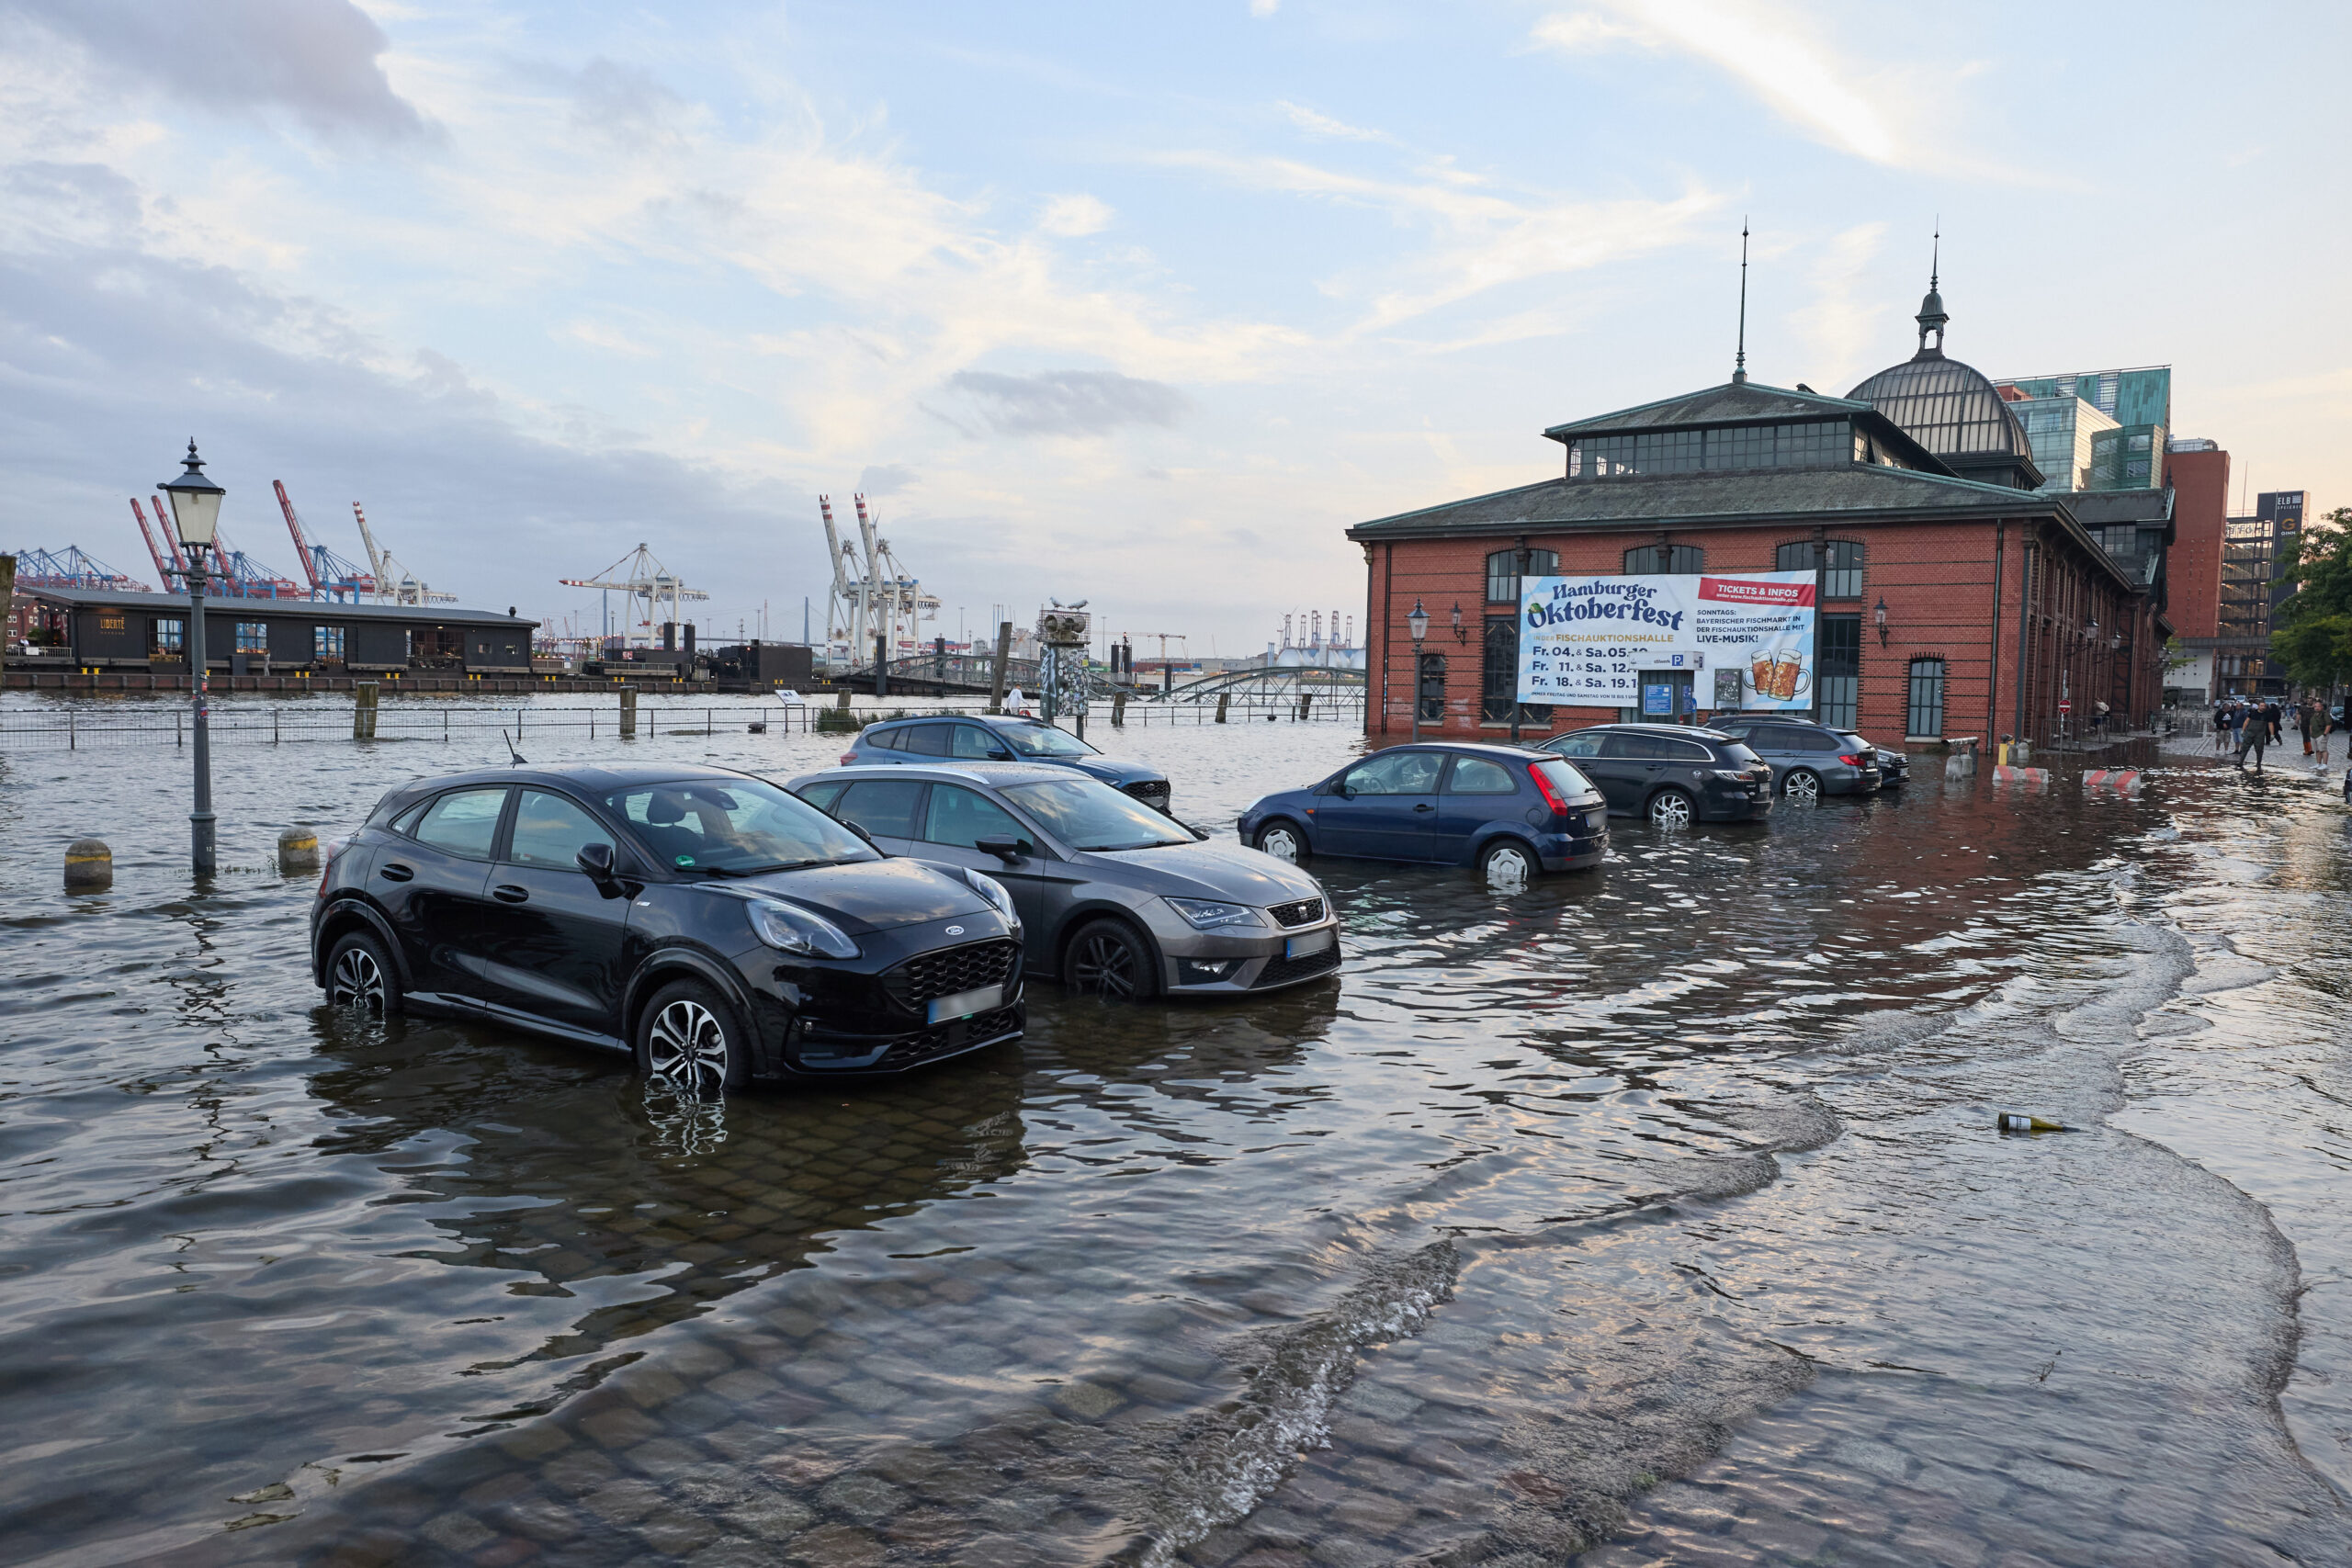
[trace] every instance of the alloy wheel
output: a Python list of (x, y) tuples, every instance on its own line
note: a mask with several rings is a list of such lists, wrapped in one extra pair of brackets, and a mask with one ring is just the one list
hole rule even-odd
[(1821, 795), (1820, 780), (1811, 773), (1798, 772), (1790, 774), (1783, 786), (1783, 796), (1792, 801), (1809, 805), (1817, 804)]
[(353, 946), (337, 954), (331, 976), (330, 1001), (335, 1007), (358, 1006), (371, 1012), (382, 1013), (385, 1003), (384, 977), (374, 955), (363, 947)]
[(1302, 846), (1296, 835), (1289, 828), (1276, 827), (1265, 830), (1261, 836), (1258, 848), (1263, 852), (1280, 861), (1295, 864), (1301, 857)]
[(1099, 932), (1083, 938), (1071, 956), (1072, 985), (1080, 991), (1122, 999), (1133, 999), (1136, 992), (1136, 955), (1130, 944), (1113, 935)]
[(1678, 792), (1668, 791), (1658, 795), (1650, 802), (1648, 812), (1649, 821), (1656, 827), (1666, 829), (1683, 829), (1690, 826), (1694, 818), (1692, 805), (1689, 797)]
[(716, 1097), (725, 1084), (728, 1067), (728, 1045), (722, 1023), (715, 1014), (696, 1001), (681, 997), (662, 1009), (650, 1028), (646, 1047), (650, 1075), (673, 1088), (678, 1094), (690, 1098)]

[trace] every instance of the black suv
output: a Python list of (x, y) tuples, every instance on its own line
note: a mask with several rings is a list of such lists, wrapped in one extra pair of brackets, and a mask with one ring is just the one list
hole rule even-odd
[(1796, 715), (1753, 714), (1715, 718), (1713, 727), (1743, 742), (1771, 767), (1783, 797), (1798, 804), (1814, 804), (1824, 796), (1876, 792), (1883, 784), (1875, 747), (1859, 737)]
[(896, 1071), (1020, 1037), (1024, 1028), (1021, 925), (1007, 890), (979, 872), (884, 855), (851, 829), (772, 784), (731, 771), (690, 765), (494, 769), (409, 784), (387, 795), (356, 834), (334, 849), (311, 918), (313, 977), (334, 1004), (392, 1013), (406, 1006), (483, 1018), (633, 1055), (639, 1071), (701, 1097), (764, 1078)]
[(1697, 821), (1746, 820), (1768, 815), (1772, 806), (1772, 774), (1770, 766), (1738, 740), (1717, 730), (1690, 726), (1624, 723), (1600, 725), (1553, 737), (1539, 748), (1571, 760), (1602, 794), (1612, 815), (1645, 817), (1657, 827), (1683, 827)]

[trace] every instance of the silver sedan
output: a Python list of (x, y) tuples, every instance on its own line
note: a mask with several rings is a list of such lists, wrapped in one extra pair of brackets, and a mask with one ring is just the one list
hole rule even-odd
[(791, 780), (790, 790), (859, 830), (884, 852), (982, 871), (1009, 889), (1023, 925), (1028, 971), (1081, 991), (1138, 1001), (1160, 995), (1226, 995), (1262, 991), (1329, 976), (1340, 966), (1337, 919), (1319, 882), (1300, 868), (1238, 846), (1214, 843), (1109, 785), (1063, 769), (1021, 765), (899, 766), (834, 767)]

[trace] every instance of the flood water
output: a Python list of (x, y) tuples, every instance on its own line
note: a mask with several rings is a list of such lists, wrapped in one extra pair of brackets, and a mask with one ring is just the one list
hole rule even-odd
[[(23, 1563), (1080, 1564), (2256, 1563), (2352, 1562), (2352, 821), (2329, 783), (2163, 758), (2138, 797), (1924, 777), (1899, 794), (1673, 836), (1622, 822), (1604, 868), (1500, 890), (1465, 872), (1318, 863), (1347, 928), (1338, 982), (1229, 1003), (1126, 1009), (1033, 987), (1027, 1041), (900, 1080), (684, 1103), (649, 1093), (613, 1060), (484, 1027), (331, 1014), (309, 981), (303, 941), (314, 881), (270, 868), (278, 827), (348, 828), (394, 783), (503, 759), (498, 739), (226, 747), (215, 757), (224, 872), (200, 892), (185, 874), (186, 755), (166, 746), (0, 753), (0, 1559)], [(1090, 732), (1174, 778), (1177, 815), (1223, 834), (1257, 793), (1320, 777), (1363, 743), (1346, 727), (1282, 723)], [(533, 736), (529, 754), (717, 761), (789, 779), (842, 750), (833, 736), (655, 735), (634, 741)], [(63, 845), (86, 833), (114, 845), (111, 893), (61, 893)], [(1995, 1111), (2030, 1111), (2079, 1131), (2003, 1136)]]

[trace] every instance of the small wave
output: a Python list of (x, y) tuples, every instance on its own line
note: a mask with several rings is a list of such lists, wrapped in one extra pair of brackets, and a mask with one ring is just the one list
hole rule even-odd
[(1138, 1568), (1168, 1568), (1181, 1551), (1218, 1527), (1245, 1517), (1282, 1480), (1298, 1451), (1323, 1443), (1332, 1405), (1353, 1381), (1358, 1348), (1416, 1335), (1437, 1305), (1450, 1299), (1461, 1262), (1454, 1243), (1447, 1238), (1374, 1266), (1364, 1280), (1322, 1313), (1299, 1324), (1251, 1337), (1248, 1346), (1254, 1361), (1246, 1389), (1228, 1406), (1185, 1427), (1177, 1457), (1155, 1489), (1147, 1509), (1151, 1521), (1146, 1539), (1117, 1558)]

